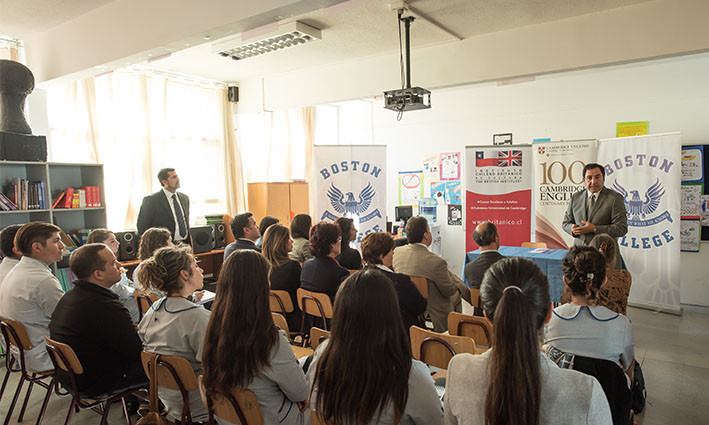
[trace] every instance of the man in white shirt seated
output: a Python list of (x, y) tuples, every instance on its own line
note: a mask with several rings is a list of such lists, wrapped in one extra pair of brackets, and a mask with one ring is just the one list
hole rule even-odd
[(64, 294), (59, 282), (52, 272), (49, 266), (53, 263), (61, 260), (64, 246), (59, 235), (60, 230), (56, 225), (40, 222), (30, 222), (19, 229), (15, 238), (15, 246), (23, 255), (20, 261), (6, 276), (0, 288), (0, 316), (21, 322), (26, 329), (32, 348), (25, 352), (27, 368), (36, 372), (54, 369), (47, 351), (44, 337), (49, 334), (48, 327), (51, 316), (59, 300)]
[(15, 225), (10, 225), (4, 228), (0, 233), (0, 250), (4, 257), (0, 265), (0, 287), (4, 279), (12, 268), (19, 263), (22, 253), (14, 248), (14, 239), (16, 234), (22, 225), (17, 224)]

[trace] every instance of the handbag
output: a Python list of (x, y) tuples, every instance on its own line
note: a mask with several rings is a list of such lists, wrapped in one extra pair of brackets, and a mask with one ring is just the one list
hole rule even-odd
[(161, 415), (159, 411), (157, 375), (157, 363), (160, 357), (160, 354), (154, 354), (151, 360), (152, 366), (150, 370), (149, 407), (149, 412), (136, 423), (136, 425), (175, 425), (174, 422), (170, 421)]
[(633, 375), (632, 392), (632, 409), (635, 414), (638, 414), (642, 412), (645, 406), (647, 395), (645, 384), (644, 376), (639, 362), (635, 361), (634, 371)]

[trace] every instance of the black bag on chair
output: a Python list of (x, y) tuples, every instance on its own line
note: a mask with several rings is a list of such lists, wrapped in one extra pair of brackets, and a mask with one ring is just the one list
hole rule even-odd
[(632, 409), (635, 414), (638, 414), (642, 412), (645, 406), (647, 395), (645, 384), (644, 376), (639, 362), (636, 359), (635, 363), (632, 387)]

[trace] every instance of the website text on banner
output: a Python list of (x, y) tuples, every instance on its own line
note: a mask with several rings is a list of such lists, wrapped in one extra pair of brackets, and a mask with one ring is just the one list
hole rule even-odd
[(606, 174), (606, 187), (612, 188), (623, 196), (627, 213), (628, 234), (619, 239), (621, 253), (632, 276), (633, 283), (629, 299), (632, 303), (673, 312), (680, 312), (680, 195), (681, 173), (681, 133), (673, 133), (601, 140), (599, 144), (598, 163), (604, 166)]
[(343, 216), (352, 218), (358, 231), (357, 244), (368, 233), (386, 231), (386, 146), (341, 146), (314, 146), (314, 186), (315, 208), (314, 223), (323, 220), (332, 221)]
[(466, 252), (473, 251), (479, 247), (472, 241), (472, 234), (479, 222), (490, 221), (497, 226), (502, 246), (520, 246), (522, 242), (529, 241), (531, 236), (531, 147), (527, 145), (508, 146), (506, 149), (476, 146), (466, 146)]

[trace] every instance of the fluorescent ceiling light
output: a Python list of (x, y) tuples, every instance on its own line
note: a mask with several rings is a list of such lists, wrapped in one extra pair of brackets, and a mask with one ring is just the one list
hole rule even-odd
[(257, 40), (245, 42), (239, 39), (234, 39), (213, 45), (213, 50), (222, 56), (230, 58), (234, 60), (241, 60), (260, 55), (307, 43), (311, 41), (321, 39), (321, 31), (308, 25), (298, 21), (294, 21), (280, 26), (278, 31), (260, 36)]

